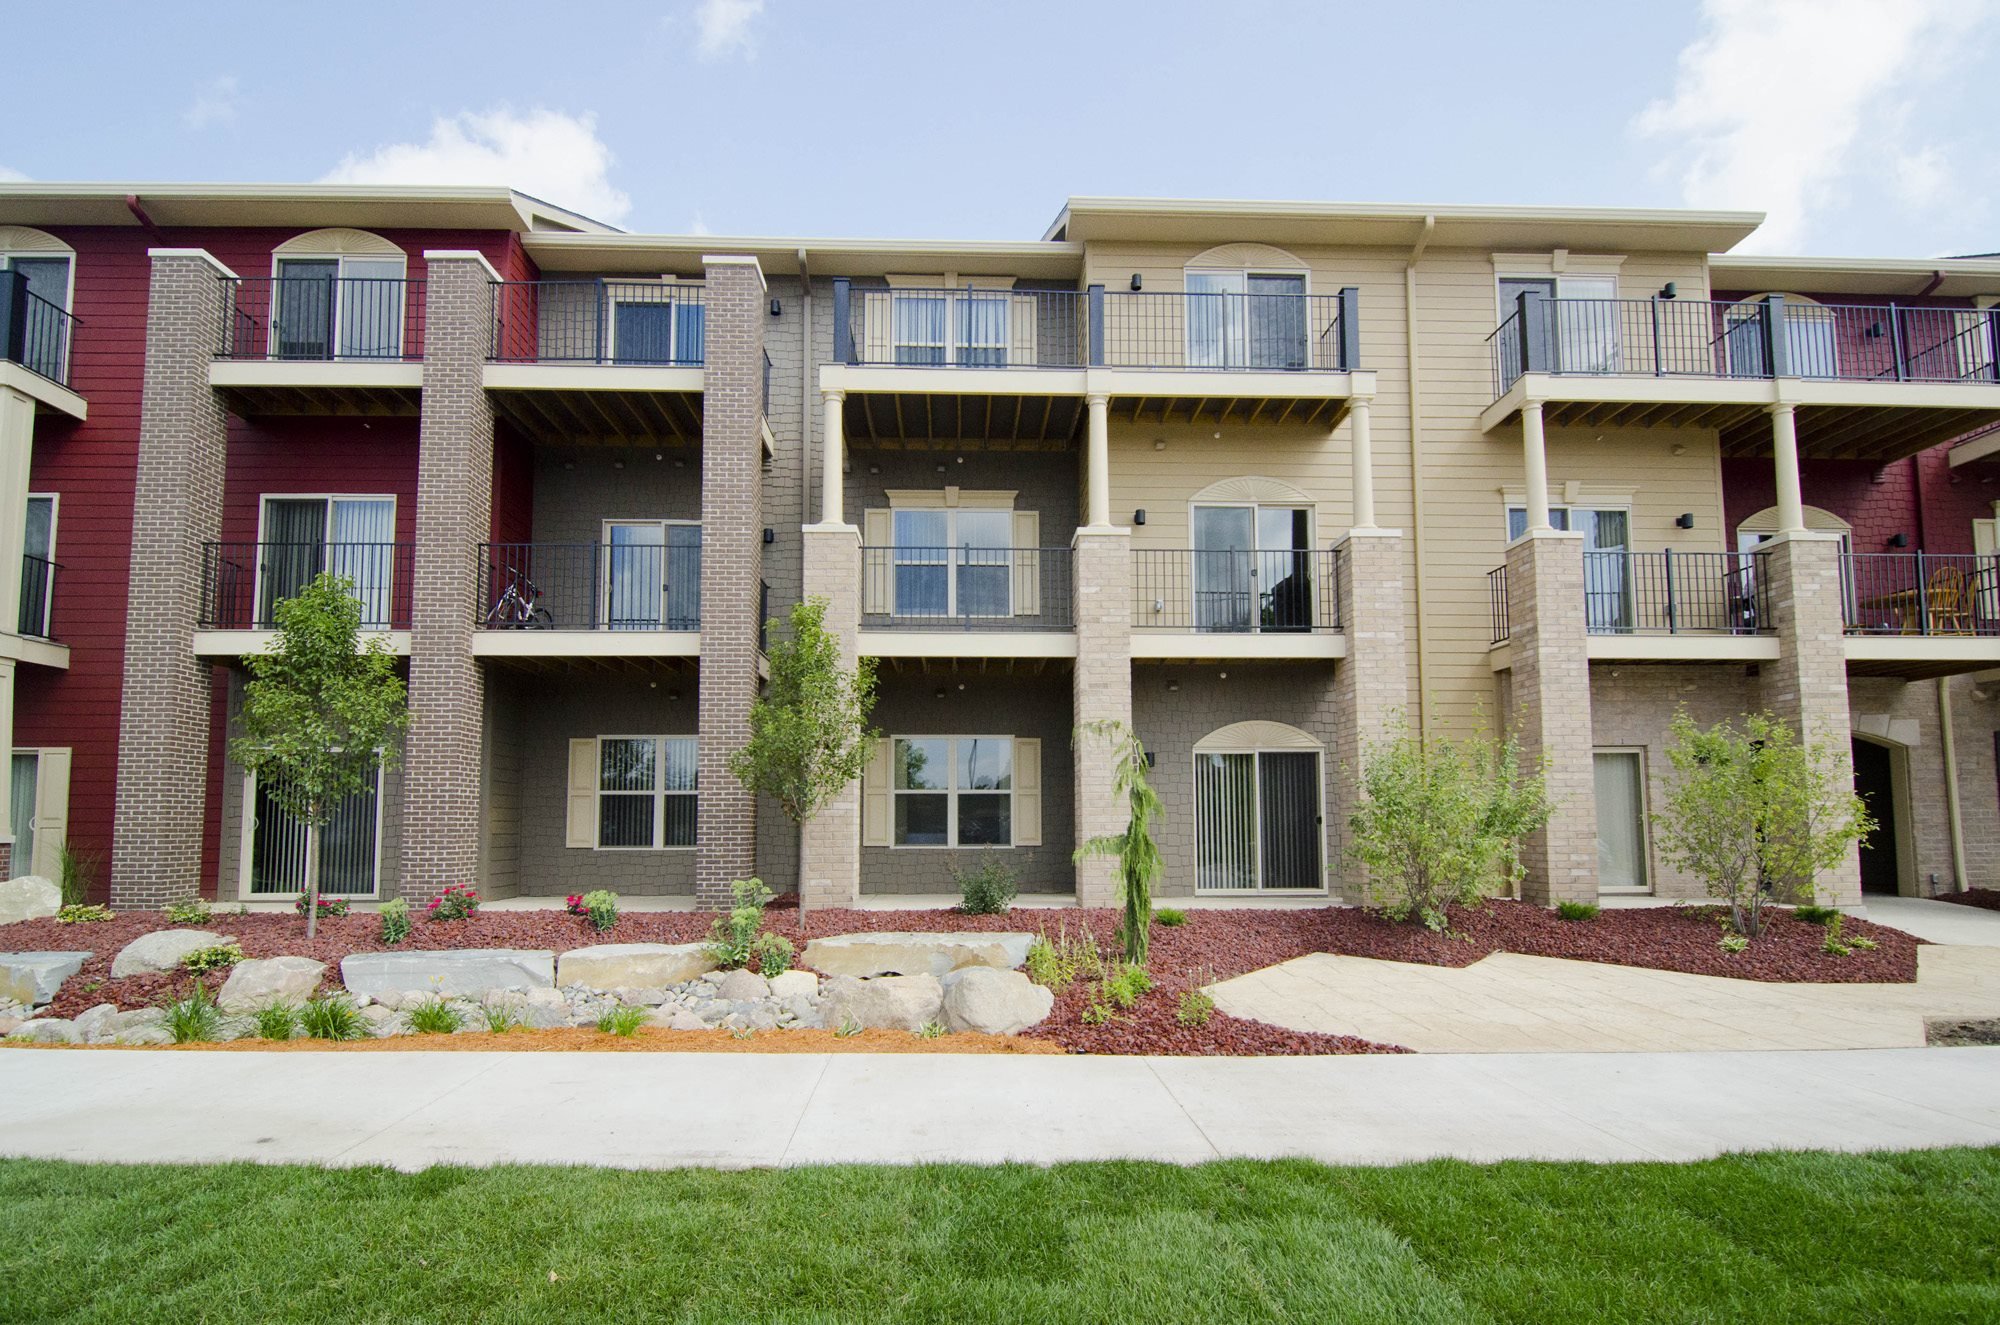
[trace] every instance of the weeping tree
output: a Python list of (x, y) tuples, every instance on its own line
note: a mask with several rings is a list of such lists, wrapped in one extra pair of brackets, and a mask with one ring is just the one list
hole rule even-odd
[(271, 652), (250, 656), (238, 737), (231, 745), (232, 758), (260, 777), (265, 793), (306, 829), (304, 888), (308, 939), (317, 935), (321, 834), (342, 801), (373, 786), (377, 768), (392, 767), (400, 755), (400, 737), (409, 723), (405, 686), (386, 643), (378, 636), (360, 640), (361, 606), (350, 580), (324, 572), (275, 609), (276, 636)]
[(1158, 796), (1149, 784), (1144, 746), (1127, 724), (1111, 719), (1084, 724), (1076, 733), (1077, 740), (1102, 740), (1114, 760), (1114, 792), (1128, 803), (1128, 823), (1121, 833), (1091, 838), (1076, 849), (1075, 860), (1080, 862), (1088, 858), (1111, 858), (1117, 862), (1124, 913), (1120, 934), (1126, 960), (1143, 965), (1148, 958), (1152, 887), (1162, 872), (1161, 858), (1149, 826), (1162, 809)]

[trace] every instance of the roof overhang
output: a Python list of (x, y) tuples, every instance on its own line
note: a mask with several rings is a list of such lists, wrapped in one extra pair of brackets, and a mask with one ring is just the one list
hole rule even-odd
[(160, 227), (348, 226), (383, 229), (410, 228), (616, 233), (601, 222), (510, 189), (495, 187), (419, 187), (324, 184), (220, 184), (0, 182), (0, 224), (138, 227), (143, 223), (126, 200), (134, 198), (147, 217)]
[(1908, 259), (1890, 258), (1858, 259), (1759, 256), (1718, 254), (1710, 259), (1711, 285), (1721, 290), (1831, 292), (1880, 297), (1916, 296), (1971, 297), (1983, 294), (2000, 294), (2000, 258)]
[(1005, 241), (880, 240), (791, 237), (664, 236), (631, 234), (562, 234), (540, 232), (527, 236), (523, 244), (544, 273), (567, 272), (700, 276), (705, 254), (754, 255), (766, 274), (797, 275), (803, 250), (806, 266), (814, 276), (874, 276), (892, 273), (927, 274), (1001, 275), (1035, 279), (1076, 279), (1082, 272), (1083, 250), (1081, 244)]

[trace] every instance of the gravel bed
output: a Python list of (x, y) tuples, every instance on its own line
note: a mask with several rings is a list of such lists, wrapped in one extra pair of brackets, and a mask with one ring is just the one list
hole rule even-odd
[(1938, 894), (1934, 900), (2000, 911), (2000, 890), (1985, 888), (1974, 888), (1959, 892)]

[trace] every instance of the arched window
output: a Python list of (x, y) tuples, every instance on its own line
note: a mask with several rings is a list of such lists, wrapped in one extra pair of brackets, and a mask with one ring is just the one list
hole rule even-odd
[(311, 231), (287, 241), (274, 249), (268, 351), (272, 358), (307, 360), (376, 360), (404, 357), (407, 257), (399, 247), (381, 236), (355, 229), (334, 228)]
[(23, 366), (57, 382), (66, 382), (70, 339), (75, 261), (74, 250), (54, 235), (30, 227), (0, 226), (0, 269), (24, 275), (29, 299), (23, 322), (23, 339), (19, 360)]
[(1325, 889), (1323, 860), (1323, 748), (1315, 738), (1298, 728), (1272, 721), (1246, 721), (1220, 728), (1197, 742), (1194, 753), (1196, 890), (1234, 893), (1317, 891)]

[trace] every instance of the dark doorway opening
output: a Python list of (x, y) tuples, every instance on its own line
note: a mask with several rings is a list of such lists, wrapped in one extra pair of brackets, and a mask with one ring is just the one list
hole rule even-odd
[(1895, 756), (1889, 747), (1857, 738), (1852, 743), (1854, 786), (1875, 826), (1859, 847), (1861, 883), (1864, 892), (1896, 894), (1900, 889), (1899, 849), (1893, 765)]

